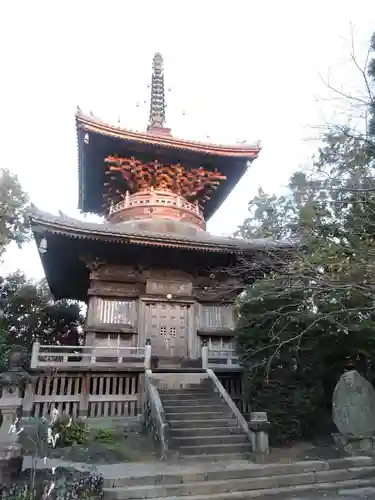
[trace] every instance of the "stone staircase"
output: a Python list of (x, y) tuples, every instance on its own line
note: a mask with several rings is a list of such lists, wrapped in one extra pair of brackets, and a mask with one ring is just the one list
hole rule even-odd
[(198, 384), (192, 384), (184, 388), (176, 389), (159, 389), (159, 393), (165, 414), (170, 427), (172, 451), (178, 454), (180, 458), (186, 458), (191, 460), (204, 458), (209, 459), (224, 459), (245, 458), (251, 451), (251, 444), (244, 432), (239, 428), (228, 407), (213, 390), (209, 384), (202, 383)]
[[(110, 466), (111, 475), (104, 478), (104, 500), (138, 500), (142, 499), (165, 500), (248, 500), (252, 498), (265, 499), (293, 499), (354, 498), (369, 498), (368, 495), (375, 492), (375, 461), (373, 457), (362, 456), (324, 461), (319, 460), (290, 463), (275, 463), (258, 465), (243, 461), (230, 461), (213, 463), (194, 461), (190, 464), (132, 464), (123, 466), (123, 470), (116, 473), (116, 467)], [(313, 498), (308, 494), (315, 492)]]

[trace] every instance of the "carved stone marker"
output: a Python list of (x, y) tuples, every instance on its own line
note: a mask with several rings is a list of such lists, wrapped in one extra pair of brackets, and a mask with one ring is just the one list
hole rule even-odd
[(370, 438), (375, 435), (375, 391), (371, 384), (357, 372), (353, 370), (343, 374), (340, 378), (335, 388), (333, 395), (333, 420), (336, 425), (338, 430), (343, 436), (357, 438), (357, 439)]

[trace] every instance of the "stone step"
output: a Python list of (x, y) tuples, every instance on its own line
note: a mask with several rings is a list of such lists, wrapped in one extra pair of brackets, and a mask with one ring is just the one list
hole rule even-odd
[[(195, 464), (191, 460), (173, 465), (163, 465), (147, 467), (143, 472), (137, 466), (132, 473), (126, 472), (125, 476), (104, 477), (104, 487), (109, 488), (133, 486), (144, 486), (165, 485), (187, 483), (195, 483), (209, 481), (277, 477), (310, 473), (315, 474), (317, 481), (326, 482), (344, 480), (347, 472), (351, 471), (352, 477), (373, 477), (375, 468), (375, 458), (367, 456), (352, 457), (328, 460), (310, 460), (293, 462), (258, 464), (243, 460), (230, 463), (225, 460), (215, 463)], [(227, 454), (222, 456), (226, 458)]]
[(157, 493), (163, 495), (158, 497), (152, 496), (130, 496), (138, 493), (133, 493), (126, 488), (104, 489), (104, 500), (132, 500), (141, 499), (166, 500), (246, 500), (254, 498), (269, 500), (273, 498), (290, 500), (292, 498), (303, 498), (304, 494), (316, 491), (320, 498), (325, 498), (335, 493), (340, 496), (335, 498), (368, 498), (369, 488), (372, 494), (375, 484), (375, 479), (360, 479), (326, 483), (313, 483), (276, 487), (275, 488), (227, 491), (220, 493), (190, 494), (188, 493), (171, 495), (158, 488)]
[(209, 404), (223, 404), (220, 399), (215, 397), (211, 395), (211, 397), (204, 398), (200, 399), (192, 398), (184, 400), (182, 396), (181, 399), (175, 399), (161, 398), (162, 400), (163, 406), (192, 406), (196, 405), (197, 406), (201, 406)]
[(170, 401), (174, 402), (175, 401), (198, 401), (209, 401), (213, 399), (217, 400), (217, 398), (215, 398), (215, 395), (211, 393), (212, 394), (202, 395), (191, 395), (193, 394), (175, 395), (175, 394), (168, 396), (164, 395), (160, 395), (160, 398), (162, 402), (166, 404)]
[(211, 435), (199, 436), (179, 437), (175, 437), (174, 433), (172, 432), (173, 443), (177, 446), (182, 450), (184, 446), (197, 446), (216, 445), (244, 443), (249, 443), (247, 436), (243, 434), (233, 434), (227, 433), (227, 435)]
[(212, 404), (209, 402), (204, 405), (191, 405), (185, 406), (181, 405), (177, 406), (171, 406), (163, 403), (164, 410), (167, 415), (171, 413), (181, 413), (185, 414), (198, 413), (222, 412), (228, 410), (226, 406), (222, 404)]
[(202, 463), (202, 467), (206, 463), (210, 464), (213, 463), (224, 462), (233, 464), (233, 463), (246, 460), (250, 461), (254, 458), (250, 451), (246, 453), (243, 452), (239, 453), (220, 453), (204, 454), (206, 455), (199, 454), (183, 455), (179, 456), (179, 463), (182, 464), (186, 463), (197, 462)]
[(189, 429), (213, 427), (221, 427), (225, 428), (232, 427), (236, 426), (236, 420), (230, 417), (228, 418), (224, 417), (220, 414), (218, 417), (212, 418), (207, 419), (206, 415), (202, 420), (200, 412), (194, 418), (184, 419), (178, 418), (182, 415), (177, 414), (177, 418), (173, 417), (173, 418), (169, 415), (168, 421), (172, 430), (185, 429), (189, 428)]
[(251, 445), (249, 441), (245, 443), (236, 443), (220, 444), (188, 445), (184, 445), (179, 447), (179, 452), (180, 456), (196, 455), (215, 454), (236, 454), (247, 453), (251, 452)]
[(194, 391), (186, 389), (187, 390), (172, 390), (158, 389), (159, 394), (161, 398), (175, 398), (177, 399), (182, 397), (187, 398), (197, 398), (197, 397), (201, 398), (212, 397), (215, 393), (211, 390), (212, 391), (202, 390)]
[[(319, 470), (319, 466), (314, 469), (314, 462), (307, 462), (305, 466), (300, 462), (293, 473), (293, 467), (288, 469), (288, 465), (296, 466), (298, 464), (271, 464), (277, 468), (266, 466), (235, 470), (223, 470), (219, 480), (216, 475), (221, 471), (215, 470), (216, 478), (212, 472), (189, 474), (153, 476), (153, 484), (142, 483), (138, 477), (138, 483), (128, 481), (124, 484), (117, 482), (111, 484), (105, 483), (105, 500), (117, 499), (123, 500), (164, 498), (170, 500), (174, 498), (206, 499), (227, 499), (232, 492), (237, 494), (242, 492), (243, 496), (237, 498), (253, 498), (258, 496), (288, 492), (285, 488), (293, 488), (294, 492), (301, 490), (335, 488), (375, 485), (375, 466), (346, 468), (331, 470)], [(242, 473), (240, 477), (235, 477), (236, 473)], [(233, 476), (227, 478), (228, 474)]]
[[(182, 428), (178, 429), (174, 428), (171, 430), (172, 436), (177, 438), (207, 436), (220, 436), (229, 434), (234, 435), (238, 434), (242, 434), (242, 430), (236, 426), (228, 426), (226, 421), (223, 426), (197, 427), (190, 427)], [(209, 421), (210, 424), (213, 421)]]
[(184, 422), (192, 420), (195, 421), (195, 420), (210, 419), (208, 420), (224, 419), (226, 416), (224, 410), (215, 412), (211, 411), (204, 411), (184, 413), (176, 412), (169, 412), (165, 411), (168, 421), (173, 429), (172, 421), (184, 421)]

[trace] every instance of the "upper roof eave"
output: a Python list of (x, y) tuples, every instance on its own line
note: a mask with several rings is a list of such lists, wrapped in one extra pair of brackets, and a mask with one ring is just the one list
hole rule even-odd
[(110, 137), (127, 141), (133, 141), (141, 143), (157, 145), (159, 147), (163, 147), (189, 151), (199, 154), (206, 154), (221, 157), (241, 158), (248, 161), (251, 161), (257, 158), (261, 149), (260, 144), (245, 146), (244, 144), (232, 146), (226, 145), (217, 145), (179, 139), (168, 135), (157, 134), (150, 132), (140, 132), (122, 128), (111, 125), (93, 116), (87, 116), (79, 109), (77, 109), (76, 116), (76, 121), (77, 129), (82, 129), (91, 132)]
[(240, 253), (252, 250), (278, 250), (293, 248), (292, 242), (274, 241), (266, 239), (244, 240), (233, 238), (208, 235), (206, 240), (190, 238), (178, 235), (140, 232), (127, 232), (116, 230), (116, 224), (107, 224), (81, 221), (64, 215), (56, 216), (40, 210), (33, 206), (29, 212), (29, 218), (32, 229), (34, 231), (35, 226), (42, 226), (46, 232), (56, 233), (79, 239), (99, 239), (105, 241), (109, 241), (143, 245), (161, 246), (165, 246), (213, 252)]

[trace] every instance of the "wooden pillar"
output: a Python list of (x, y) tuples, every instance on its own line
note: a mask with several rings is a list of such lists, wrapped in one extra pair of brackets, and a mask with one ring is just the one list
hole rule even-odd
[(150, 339), (147, 339), (146, 342), (145, 349), (145, 353), (144, 364), (145, 370), (150, 370), (151, 368), (151, 362), (152, 350), (151, 343)]
[(23, 398), (22, 411), (22, 416), (25, 418), (30, 418), (32, 415), (33, 406), (34, 402), (35, 389), (35, 385), (31, 383), (30, 383), (25, 387), (24, 400)]
[(83, 372), (82, 377), (82, 384), (80, 397), (79, 408), (79, 417), (82, 418), (88, 418), (89, 404), (90, 381), (90, 375)]
[(190, 357), (194, 359), (196, 359), (200, 357), (200, 339), (198, 338), (197, 331), (200, 325), (200, 314), (201, 308), (200, 304), (196, 303), (195, 303), (192, 309), (192, 312), (194, 329), (192, 333), (191, 342), (191, 346)]
[(35, 341), (33, 344), (32, 348), (32, 352), (31, 359), (30, 368), (34, 369), (37, 368), (38, 364), (38, 358), (40, 349), (40, 345), (39, 341)]
[(203, 344), (201, 349), (202, 363), (202, 368), (205, 370), (209, 369), (208, 368), (208, 347), (206, 343), (204, 344)]

